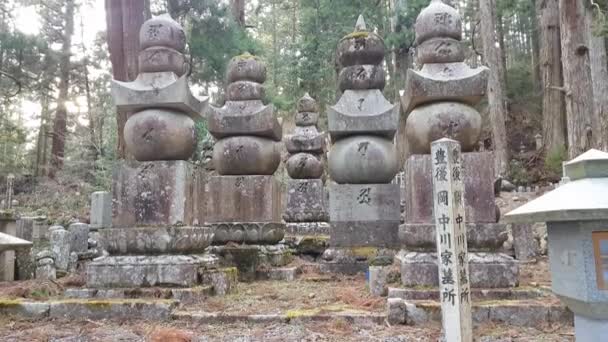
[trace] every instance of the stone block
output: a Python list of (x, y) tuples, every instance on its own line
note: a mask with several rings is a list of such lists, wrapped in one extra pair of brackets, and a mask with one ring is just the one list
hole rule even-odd
[[(466, 223), (494, 223), (498, 221), (494, 193), (494, 173), (493, 154), (489, 152), (462, 153), (464, 168), (463, 173), (465, 189)], [(432, 162), (431, 155), (412, 155), (405, 163), (405, 213), (406, 223), (434, 223), (434, 218), (432, 213), (433, 207), (432, 174), (431, 164)]]
[(295, 281), (299, 272), (297, 267), (283, 267), (281, 268), (273, 268), (258, 270), (256, 275), (257, 279), (292, 282)]
[(117, 228), (141, 226), (196, 225), (203, 222), (204, 212), (204, 199), (203, 195), (204, 173), (192, 164), (185, 161), (156, 161), (152, 162), (132, 163), (127, 162), (117, 164), (113, 173), (113, 226)]
[(224, 246), (214, 249), (214, 251), (222, 260), (224, 264), (236, 267), (238, 270), (238, 281), (251, 282), (255, 280), (257, 268), (260, 263), (259, 246), (235, 245), (233, 246)]
[(336, 105), (328, 108), (328, 130), (332, 139), (335, 140), (351, 135), (369, 134), (378, 135), (392, 139), (397, 131), (399, 118), (399, 107), (392, 104), (385, 99), (381, 91), (377, 89), (371, 90), (346, 90), (341, 97)]
[(398, 298), (388, 298), (387, 303), (387, 319), (388, 323), (393, 325), (400, 324), (405, 324), (406, 322), (407, 314), (406, 301)]
[(235, 267), (230, 267), (226, 268), (209, 270), (203, 270), (200, 274), (202, 283), (211, 286), (215, 295), (224, 296), (231, 293), (236, 292), (237, 288), (238, 276), (238, 269)]
[(188, 287), (198, 284), (198, 270), (205, 265), (206, 261), (205, 257), (194, 255), (165, 255), (161, 256), (109, 256), (95, 260), (86, 265), (87, 286), (92, 287), (146, 287), (163, 286)]
[[(5, 239), (0, 239), (5, 241), (0, 241), (0, 281), (11, 281), (15, 280), (15, 263), (16, 251), (12, 247), (8, 247), (13, 244)], [(17, 221), (11, 218), (7, 220), (0, 218), (0, 233), (7, 234), (6, 238), (16, 237), (17, 232)]]
[(330, 245), (337, 247), (359, 247), (363, 246), (386, 247), (393, 247), (398, 245), (398, 228), (400, 220), (400, 191), (398, 185), (390, 184), (331, 184), (330, 189), (330, 218), (332, 227)]
[[(467, 246), (470, 251), (487, 251), (498, 250), (508, 238), (508, 233), (506, 224), (498, 223), (472, 223), (467, 225)], [(409, 251), (422, 250), (432, 251), (436, 250), (436, 232), (434, 224), (411, 223), (400, 225), (399, 230), (399, 235), (400, 241), (406, 245)]]
[(329, 223), (325, 222), (286, 222), (286, 234), (301, 235), (330, 235), (331, 227)]
[(49, 316), (50, 303), (38, 302), (26, 302), (19, 300), (15, 300), (13, 301), (3, 301), (0, 305), (0, 315), (10, 315), (19, 316), (31, 319), (41, 319)]
[(281, 222), (281, 190), (278, 181), (272, 176), (217, 176), (210, 178), (206, 190), (206, 195), (209, 199), (207, 202), (207, 211), (206, 222), (212, 223), (227, 222)]
[(325, 196), (323, 181), (319, 179), (296, 179), (288, 181), (287, 188), (287, 199), (286, 210), (283, 216), (286, 222), (308, 222), (327, 221), (329, 218)]
[(104, 229), (99, 232), (104, 248), (112, 255), (122, 255), (129, 254), (133, 255), (144, 254), (201, 254), (210, 245), (213, 238), (213, 233), (211, 227), (135, 227), (133, 228), (112, 228)]
[[(469, 253), (469, 267), (471, 286), (478, 288), (501, 288), (514, 287), (519, 284), (519, 267), (518, 262), (511, 257), (504, 254), (496, 253)], [(403, 256), (401, 262), (401, 276), (402, 284), (409, 287), (416, 286), (438, 286), (438, 279), (437, 256), (435, 253), (426, 253), (410, 252)]]
[(72, 241), (71, 233), (59, 226), (57, 226), (56, 229), (53, 229), (50, 234), (50, 247), (54, 258), (55, 266), (58, 270), (63, 271), (67, 271), (69, 265), (70, 259), (70, 248)]
[(296, 126), (294, 134), (285, 136), (283, 140), (286, 148), (289, 153), (307, 152), (310, 153), (322, 153), (324, 149), (326, 137), (324, 133), (319, 133), (315, 126), (302, 127)]
[(388, 288), (387, 286), (392, 268), (391, 266), (370, 266), (368, 270), (368, 285), (370, 292), (373, 296), (386, 296), (388, 293)]
[(295, 254), (303, 255), (322, 255), (329, 246), (329, 236), (321, 235), (316, 236), (304, 235), (305, 236), (299, 235), (301, 236), (285, 236), (285, 242), (292, 250), (293, 248)]
[(513, 246), (515, 254), (516, 259), (523, 262), (533, 260), (539, 255), (540, 247), (537, 239), (535, 238), (533, 229), (532, 224), (522, 224), (524, 223), (516, 224), (511, 224), (511, 228), (513, 239)]
[(282, 222), (224, 222), (222, 223), (212, 223), (210, 225), (214, 233), (213, 242), (215, 244), (239, 243), (252, 244), (272, 244), (277, 243), (283, 239), (285, 226)]
[(169, 318), (172, 311), (177, 306), (177, 302), (172, 300), (157, 300), (153, 301), (137, 299), (122, 300), (96, 300), (68, 299), (66, 300), (51, 302), (50, 307), (49, 317), (56, 319), (81, 319), (98, 320), (111, 319), (118, 320), (133, 319), (156, 320), (165, 320)]
[(90, 229), (94, 230), (102, 228), (110, 228), (112, 225), (112, 201), (111, 194), (106, 191), (98, 191), (92, 193), (91, 198), (90, 225)]
[(280, 141), (282, 136), (282, 128), (274, 114), (272, 106), (265, 106), (260, 100), (252, 100), (250, 101), (227, 101), (224, 107), (219, 108), (211, 107), (208, 114), (208, 127), (209, 131), (216, 139), (220, 139), (232, 136), (254, 136), (268, 138), (276, 141)]
[(70, 233), (71, 239), (70, 248), (70, 252), (82, 253), (87, 251), (88, 249), (89, 228), (88, 224), (82, 223), (74, 223), (67, 228)]

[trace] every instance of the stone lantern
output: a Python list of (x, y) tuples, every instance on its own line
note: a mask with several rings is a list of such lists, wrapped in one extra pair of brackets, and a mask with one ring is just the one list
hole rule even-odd
[(608, 153), (595, 150), (591, 150), (564, 165), (564, 176), (569, 178), (570, 182), (507, 214), (505, 218), (512, 222), (547, 222), (549, 253), (553, 292), (575, 313), (575, 327), (576, 341), (605, 341), (608, 334), (608, 195)]

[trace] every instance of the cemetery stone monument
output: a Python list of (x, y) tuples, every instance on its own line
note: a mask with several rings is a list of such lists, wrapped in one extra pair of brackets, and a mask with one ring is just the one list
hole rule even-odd
[(540, 222), (547, 222), (549, 257), (552, 291), (574, 313), (575, 337), (577, 342), (597, 342), (604, 341), (608, 335), (608, 198), (605, 193), (608, 189), (608, 153), (595, 150), (590, 150), (564, 165), (564, 176), (571, 180), (550, 192), (508, 213), (505, 217), (508, 221), (517, 223)]
[(385, 75), (382, 65), (386, 48), (383, 39), (376, 34), (367, 30), (364, 19), (360, 16), (356, 24), (354, 32), (343, 37), (337, 46), (337, 59), (341, 69), (339, 75), (339, 88), (343, 92), (337, 103), (328, 110), (329, 133), (333, 144), (328, 157), (329, 174), (333, 183), (329, 186), (331, 231), (330, 248), (324, 256), (329, 266), (336, 266), (336, 270), (347, 264), (350, 272), (366, 270), (369, 259), (381, 256), (390, 263), (393, 254), (390, 250), (398, 245), (398, 228), (400, 220), (400, 201), (399, 186), (391, 183), (398, 170), (397, 153), (393, 140), (398, 127), (399, 107), (388, 102), (382, 93), (385, 83)]
[(406, 286), (437, 286), (439, 282), (435, 238), (435, 226), (433, 216), (434, 199), (432, 189), (432, 179), (445, 179), (448, 171), (432, 172), (437, 161), (430, 153), (432, 141), (445, 137), (455, 140), (460, 144), (463, 152), (461, 158), (462, 168), (459, 173), (450, 175), (455, 179), (462, 179), (467, 190), (462, 199), (466, 207), (466, 223), (472, 286), (490, 288), (518, 286), (519, 267), (512, 257), (502, 252), (502, 246), (508, 237), (506, 225), (497, 222), (499, 216), (495, 202), (493, 188), (495, 174), (493, 153), (489, 152), (473, 152), (481, 134), (481, 116), (473, 106), (481, 101), (486, 92), (488, 73), (487, 67), (472, 69), (464, 63), (464, 49), (461, 43), (462, 36), (461, 17), (455, 9), (439, 0), (432, 0), (429, 6), (422, 10), (415, 25), (418, 60), (422, 67), (419, 71), (410, 69), (401, 101), (407, 115), (406, 134), (412, 156), (406, 161), (405, 170), (405, 223), (399, 229), (400, 238), (405, 247), (399, 254), (397, 258), (401, 264), (402, 283)]
[(294, 234), (305, 235), (319, 233), (329, 233), (327, 209), (323, 178), (324, 167), (322, 157), (325, 150), (325, 133), (319, 133), (316, 126), (319, 116), (316, 101), (307, 94), (298, 101), (295, 119), (296, 128), (294, 134), (286, 136), (284, 140), (287, 151), (290, 154), (286, 164), (287, 172), (291, 178), (288, 182), (286, 212), (282, 215), (287, 223), (287, 232)]

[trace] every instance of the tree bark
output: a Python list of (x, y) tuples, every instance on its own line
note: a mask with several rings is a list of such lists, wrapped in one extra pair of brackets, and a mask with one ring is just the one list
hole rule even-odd
[(232, 14), (235, 19), (237, 22), (241, 27), (245, 27), (245, 0), (231, 0), (231, 6)]
[(594, 19), (594, 15), (598, 9), (591, 7), (588, 11), (587, 19), (588, 23), (588, 34), (590, 61), (591, 75), (592, 79), (594, 115), (600, 120), (600, 128), (599, 145), (605, 152), (608, 148), (608, 61), (606, 53), (606, 47), (605, 38), (595, 34)]
[[(150, 17), (150, 13), (149, 0), (105, 0), (107, 32), (107, 39), (110, 56), (110, 60), (112, 65), (113, 79), (120, 81), (132, 81), (137, 77), (138, 71), (139, 35), (139, 30), (144, 21)], [(117, 152), (118, 159), (124, 159), (129, 158), (124, 139), (124, 126), (130, 113), (121, 111), (117, 112), (117, 133), (118, 137)]]
[(560, 89), (563, 83), (563, 78), (561, 58), (561, 45), (559, 11), (559, 0), (537, 0), (537, 11), (539, 14), (539, 34), (540, 52), (539, 63), (541, 74), (543, 132), (544, 150), (549, 153), (555, 153), (566, 148), (566, 128), (565, 113), (564, 94)]
[(530, 25), (530, 33), (532, 49), (532, 68), (533, 80), (534, 86), (536, 93), (540, 93), (541, 87), (542, 87), (540, 65), (540, 49), (538, 19), (538, 13), (535, 4), (532, 4), (531, 15), (529, 19)]
[(49, 178), (55, 178), (57, 171), (63, 168), (65, 148), (65, 140), (67, 128), (67, 113), (66, 102), (68, 98), (72, 37), (74, 30), (74, 13), (75, 5), (74, 0), (66, 0), (64, 17), (63, 21), (64, 27), (62, 46), (60, 59), (59, 72), (60, 79), (59, 86), (59, 92), (57, 100), (57, 106), (53, 126), (53, 130), (51, 154), (51, 169), (49, 173)]
[(481, 34), (485, 60), (490, 70), (490, 75), (488, 85), (488, 103), (490, 115), (490, 122), (492, 130), (492, 139), (494, 148), (495, 160), (495, 172), (499, 175), (506, 175), (509, 158), (509, 153), (506, 135), (505, 119), (506, 113), (504, 91), (501, 83), (502, 65), (500, 60), (501, 52), (496, 39), (496, 23), (495, 2), (492, 0), (480, 0), (481, 26)]
[(560, 26), (562, 46), (562, 60), (564, 76), (564, 80), (568, 140), (568, 154), (570, 159), (574, 158), (589, 149), (598, 147), (601, 131), (598, 118), (594, 115), (593, 104), (589, 99), (593, 93), (592, 80), (589, 58), (588, 31), (586, 20), (587, 10), (583, 1), (559, 0)]

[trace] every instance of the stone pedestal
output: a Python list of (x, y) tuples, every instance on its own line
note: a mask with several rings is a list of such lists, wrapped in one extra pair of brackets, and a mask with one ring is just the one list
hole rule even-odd
[(195, 225), (203, 222), (203, 193), (204, 173), (187, 161), (152, 161), (139, 163), (135, 162), (118, 163), (114, 170), (112, 190), (113, 194), (113, 227), (182, 225)]
[(286, 222), (325, 222), (329, 219), (327, 211), (324, 187), (322, 179), (293, 179), (288, 181), (287, 202), (286, 210), (283, 216)]
[(392, 184), (331, 184), (330, 189), (330, 214), (332, 227), (330, 245), (334, 247), (361, 247), (372, 246), (380, 248), (388, 248), (397, 247), (399, 243), (398, 236), (398, 231), (400, 220), (400, 190), (398, 185)]
[[(15, 258), (16, 252), (13, 250), (8, 250), (4, 251), (0, 251), (0, 281), (13, 281), (15, 278)], [(16, 236), (17, 225), (17, 221), (14, 219), (12, 214), (5, 214), (3, 212), (1, 217), (0, 215), (0, 232), (13, 236)]]
[(96, 192), (93, 192), (91, 196), (90, 224), (90, 230), (96, 230), (102, 228), (108, 228), (112, 226), (112, 202), (111, 193), (104, 191), (100, 191)]

